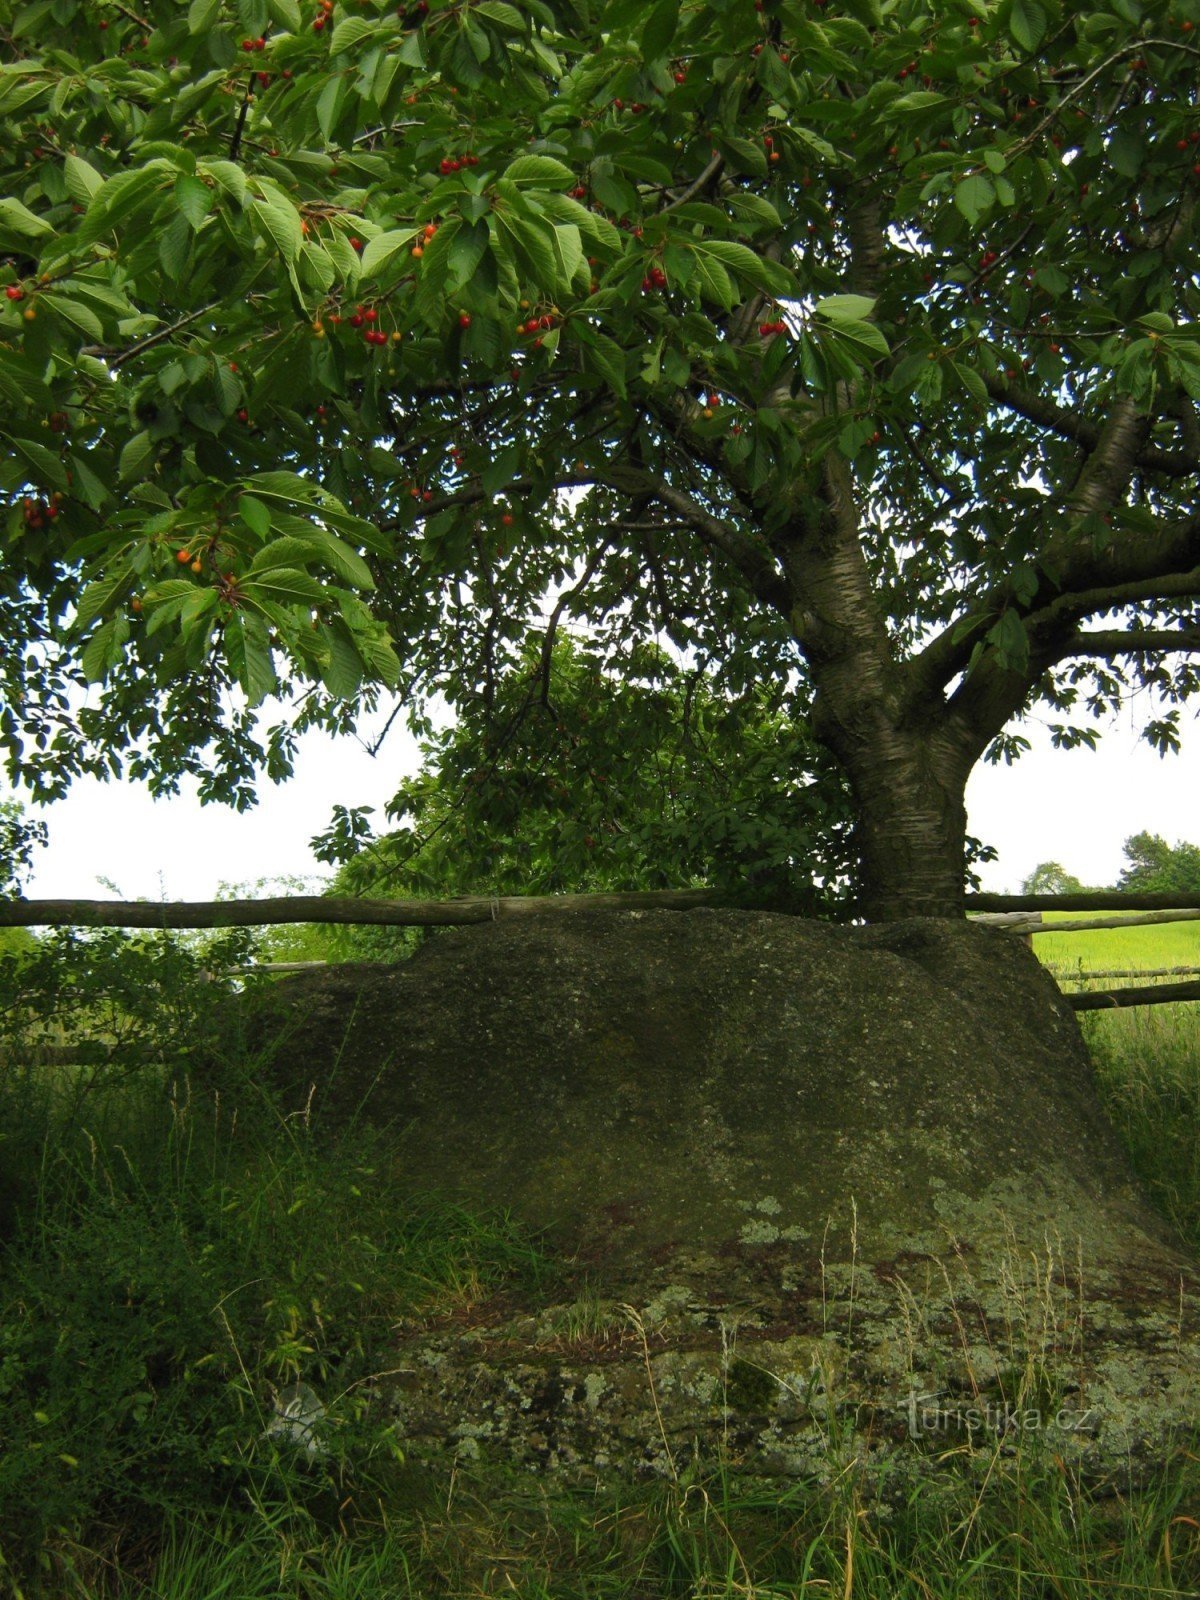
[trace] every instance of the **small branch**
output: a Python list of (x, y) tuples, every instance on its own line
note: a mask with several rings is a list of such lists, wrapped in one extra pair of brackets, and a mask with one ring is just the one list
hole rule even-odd
[(572, 588), (561, 595), (550, 616), (543, 639), (541, 655), (541, 703), (548, 710), (552, 710), (549, 695), (553, 648), (558, 627), (564, 610), (585, 591), (592, 578), (610, 549), (610, 541), (605, 539), (593, 554), (579, 580)]
[(254, 80), (252, 76), (246, 88), (230, 143), (228, 158), (233, 161), (238, 158), (249, 107), (253, 94), (253, 84)]
[(1200, 629), (1179, 630), (1159, 629), (1128, 631), (1116, 630), (1085, 632), (1078, 633), (1059, 654), (1059, 660), (1071, 656), (1088, 656), (1109, 657), (1117, 655), (1154, 652), (1163, 653), (1200, 651)]
[(727, 556), (744, 576), (758, 598), (785, 617), (789, 614), (791, 603), (790, 591), (764, 544), (761, 549), (738, 530), (707, 511), (690, 495), (649, 471), (631, 469), (628, 474), (616, 474), (608, 477), (612, 487), (635, 493), (650, 491), (656, 499), (680, 515), (704, 540)]
[(660, 208), (659, 215), (667, 213), (685, 204), (705, 189), (724, 170), (724, 156), (716, 155), (709, 162), (697, 178), (666, 204)]
[(158, 330), (132, 345), (126, 350), (111, 357), (109, 364), (113, 367), (119, 367), (148, 349), (170, 338), (182, 329), (219, 308), (221, 301), (215, 301), (179, 319), (174, 323)]

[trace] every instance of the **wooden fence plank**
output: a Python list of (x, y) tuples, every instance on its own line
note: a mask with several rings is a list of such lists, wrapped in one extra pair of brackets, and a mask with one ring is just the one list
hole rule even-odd
[(1096, 1010), (1200, 1000), (1200, 980), (1184, 983), (1125, 988), (1107, 991), (1080, 991), (1064, 995), (1075, 1011)]
[(0, 927), (61, 925), (173, 929), (321, 923), (402, 926), (453, 926), (480, 923), (512, 916), (567, 913), (582, 910), (686, 909), (719, 903), (723, 897), (708, 889), (508, 897), (466, 896), (447, 901), (343, 899), (320, 896), (291, 896), (267, 899), (193, 902), (141, 902), (17, 899), (0, 901)]

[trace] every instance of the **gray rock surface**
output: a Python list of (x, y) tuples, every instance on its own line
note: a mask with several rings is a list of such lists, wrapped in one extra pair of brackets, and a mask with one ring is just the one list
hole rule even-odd
[(763, 913), (701, 910), (541, 917), (439, 934), (405, 965), (332, 967), (278, 985), (264, 1031), (281, 1039), (272, 1070), (296, 1107), (334, 1125), (356, 1115), (387, 1124), (412, 1185), (512, 1211), (573, 1263), (567, 1286), (552, 1306), (499, 1299), (464, 1318), (405, 1327), (383, 1364), (409, 1367), (391, 1391), (412, 1453), (513, 1458), (575, 1474), (671, 1470), (694, 1454), (722, 1453), (754, 1474), (831, 1473), (853, 1458), (900, 1482), (955, 1445), (968, 1465), (1043, 1446), (1099, 1475), (1151, 1462), (1199, 1421), (1200, 1300), (1195, 1269), (1133, 1185), (1119, 1142), (1102, 1114), (1074, 1014), (1023, 942), (996, 930), (931, 920), (853, 929)]

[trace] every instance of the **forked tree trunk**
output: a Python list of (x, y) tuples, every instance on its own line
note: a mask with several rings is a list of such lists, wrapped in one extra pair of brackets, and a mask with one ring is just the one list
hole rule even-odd
[(970, 760), (942, 727), (914, 715), (882, 671), (872, 674), (865, 663), (839, 663), (833, 671), (816, 666), (817, 693), (813, 713), (814, 731), (834, 754), (847, 774), (857, 810), (856, 840), (859, 862), (859, 908), (868, 921), (894, 921), (912, 917), (960, 918), (964, 915), (966, 810), (964, 795)]

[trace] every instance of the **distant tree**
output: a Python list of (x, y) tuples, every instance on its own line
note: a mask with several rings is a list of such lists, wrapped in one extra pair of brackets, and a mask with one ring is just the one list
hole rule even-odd
[(1065, 870), (1059, 862), (1051, 861), (1041, 863), (1024, 879), (1021, 888), (1022, 894), (1065, 894), (1083, 892), (1084, 886), (1080, 879)]
[(335, 890), (370, 895), (509, 894), (708, 885), (773, 903), (834, 912), (849, 889), (851, 811), (845, 783), (779, 688), (768, 684), (735, 697), (717, 691), (703, 662), (683, 665), (656, 646), (643, 644), (620, 674), (607, 669), (604, 650), (586, 640), (561, 634), (550, 646), (539, 632), (525, 640), (523, 668), (500, 679), (492, 703), (468, 709), (455, 726), (427, 738), (424, 765), (388, 805), (395, 830), (375, 836), (365, 808), (342, 812), (339, 825), (314, 843), (320, 858), (344, 863)]
[[(16, 800), (0, 800), (0, 896), (13, 897), (21, 894), (23, 881), (31, 865), (34, 850), (47, 842), (46, 824), (26, 820), (22, 806)], [(26, 929), (0, 929), (0, 954), (27, 950), (35, 944), (34, 938)]]
[(1177, 893), (1192, 895), (1200, 894), (1200, 846), (1182, 841), (1171, 847), (1160, 835), (1142, 832), (1126, 839), (1123, 850), (1129, 864), (1121, 872), (1118, 887), (1139, 892)]

